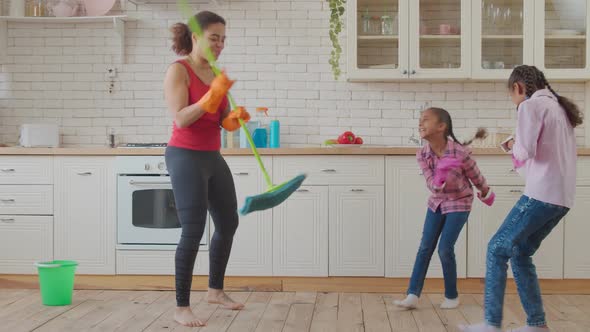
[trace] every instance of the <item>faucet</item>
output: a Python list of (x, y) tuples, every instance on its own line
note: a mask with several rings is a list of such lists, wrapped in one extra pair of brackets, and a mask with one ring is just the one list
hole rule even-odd
[(415, 135), (414, 131), (412, 134), (413, 135), (409, 137), (408, 142), (421, 147), (423, 146), (423, 140)]

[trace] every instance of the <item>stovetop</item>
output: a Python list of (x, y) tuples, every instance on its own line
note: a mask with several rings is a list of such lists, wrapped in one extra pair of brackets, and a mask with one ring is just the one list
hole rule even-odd
[(125, 143), (118, 146), (120, 148), (165, 148), (167, 145), (167, 143)]

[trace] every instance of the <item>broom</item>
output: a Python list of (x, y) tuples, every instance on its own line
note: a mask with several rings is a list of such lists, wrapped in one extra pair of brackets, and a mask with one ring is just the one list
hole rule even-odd
[[(268, 187), (267, 191), (261, 194), (246, 197), (245, 202), (239, 212), (242, 215), (246, 215), (252, 212), (257, 211), (265, 210), (279, 205), (298, 189), (306, 178), (306, 174), (302, 174), (298, 175), (292, 179), (278, 185), (274, 185), (264, 165), (253, 141), (251, 134), (242, 119), (238, 119), (260, 168)], [(192, 11), (186, 0), (179, 0), (178, 4), (182, 13), (189, 18), (189, 28), (201, 38), (203, 35), (202, 30), (195, 17), (191, 13)], [(215, 57), (206, 43), (203, 43), (205, 56), (215, 75), (217, 76), (222, 73), (216, 65)], [(237, 109), (237, 104), (228, 91), (227, 96), (231, 106), (232, 110)]]

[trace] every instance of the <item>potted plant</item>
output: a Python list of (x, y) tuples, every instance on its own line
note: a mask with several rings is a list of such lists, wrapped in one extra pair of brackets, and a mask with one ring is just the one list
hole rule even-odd
[(338, 36), (342, 30), (343, 24), (342, 18), (345, 11), (345, 7), (346, 0), (327, 0), (329, 4), (330, 12), (330, 23), (329, 36), (332, 43), (333, 48), (331, 52), (331, 56), (329, 62), (332, 68), (332, 72), (336, 80), (338, 79), (341, 73), (340, 66), (339, 67), (340, 56), (342, 52)]

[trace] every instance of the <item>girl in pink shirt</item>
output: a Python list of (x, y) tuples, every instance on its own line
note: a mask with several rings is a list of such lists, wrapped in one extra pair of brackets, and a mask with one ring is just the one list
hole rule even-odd
[[(429, 108), (421, 114), (419, 129), (421, 137), (429, 143), (417, 152), (417, 161), (425, 178), (427, 187), (432, 193), (428, 201), (428, 207), (421, 241), (415, 262), (406, 299), (393, 302), (398, 306), (410, 309), (415, 308), (423, 287), (424, 281), (431, 258), (438, 243), (438, 252), (443, 269), (445, 288), (445, 299), (440, 308), (445, 309), (456, 308), (459, 304), (457, 286), (457, 277), (454, 247), (459, 235), (468, 219), (474, 198), (472, 186), (476, 187), (482, 192), (477, 196), (487, 204), (491, 205), (494, 197), (469, 150), (465, 145), (469, 145), (471, 141), (461, 144), (456, 138), (453, 132), (451, 117), (446, 110), (439, 108)], [(485, 137), (485, 131), (480, 130), (475, 138), (481, 138)]]
[(576, 144), (574, 128), (582, 123), (582, 115), (577, 106), (568, 99), (557, 94), (548, 83), (543, 73), (533, 66), (522, 65), (514, 69), (509, 79), (508, 88), (512, 101), (517, 105), (518, 121), (515, 140), (509, 143), (508, 147), (512, 149), (514, 165), (526, 179), (525, 192), (489, 243), (487, 252), (485, 298), (485, 323), (460, 327), (463, 332), (493, 332), (500, 331), (502, 320), (502, 313), (507, 274), (507, 262), (510, 260), (519, 295), (527, 317), (527, 325), (515, 331), (522, 332), (548, 332), (535, 266), (532, 261), (532, 257), (543, 241), (568, 212), (574, 201), (576, 172)]

